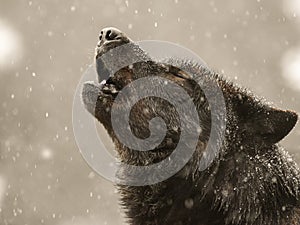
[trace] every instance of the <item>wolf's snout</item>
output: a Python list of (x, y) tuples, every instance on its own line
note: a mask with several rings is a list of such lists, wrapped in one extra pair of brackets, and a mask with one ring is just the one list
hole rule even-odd
[(110, 27), (106, 28), (105, 28), (100, 31), (99, 38), (98, 47), (100, 47), (105, 44), (110, 42), (119, 41), (117, 40), (124, 41), (128, 42), (129, 40), (127, 36), (122, 32), (116, 28)]
[(114, 38), (121, 34), (121, 31), (120, 31), (115, 28), (103, 28), (105, 29), (101, 30), (99, 38), (100, 42), (103, 38), (104, 42), (106, 40), (114, 40)]
[(118, 62), (121, 58), (123, 59), (127, 57), (128, 57), (128, 55), (129, 47), (125, 48), (123, 48), (127, 51), (122, 50), (124, 55), (121, 55), (121, 50), (117, 50), (116, 52), (118, 52), (114, 57), (110, 56), (108, 59), (105, 55), (107, 52), (117, 47), (119, 47), (125, 44), (132, 42), (125, 33), (124, 33), (116, 28), (110, 27), (108, 27), (101, 30), (99, 36), (99, 41), (95, 50), (96, 67), (99, 81), (100, 82), (109, 78), (110, 74), (109, 70), (112, 69), (107, 65), (111, 65), (112, 61), (114, 62)]

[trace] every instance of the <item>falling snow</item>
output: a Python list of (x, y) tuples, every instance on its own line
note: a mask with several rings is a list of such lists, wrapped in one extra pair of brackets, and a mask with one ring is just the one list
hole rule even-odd
[(76, 9), (76, 7), (75, 6), (71, 6), (70, 9), (73, 13)]
[(44, 148), (43, 150), (42, 148), (41, 155), (42, 159), (47, 160), (51, 159), (53, 156), (53, 151), (52, 150), (48, 148)]
[[(88, 166), (82, 158), (74, 139), (72, 120), (72, 111), (73, 95), (79, 80), (89, 64), (94, 62), (94, 50), (100, 29), (104, 26), (114, 26), (126, 31), (134, 40), (157, 39), (177, 43), (190, 49), (206, 61), (208, 65), (235, 82), (239, 83), (282, 107), (300, 111), (300, 47), (297, 41), (300, 29), (300, 5), (298, 0), (290, 0), (278, 2), (260, 0), (254, 1), (242, 1), (234, 0), (229, 3), (222, 1), (195, 2), (191, 3), (178, 0), (157, 2), (153, 1), (148, 2), (132, 0), (94, 1), (85, 2), (69, 0), (59, 2), (39, 1), (29, 0), (17, 4), (12, 1), (3, 1), (0, 6), (4, 13), (0, 17), (0, 77), (1, 81), (0, 126), (0, 224), (87, 225), (124, 225), (124, 212), (119, 209), (118, 202), (119, 196), (113, 185), (101, 177)], [(300, 129), (298, 125), (283, 143), (300, 163), (299, 145)], [(194, 201), (191, 197), (181, 203), (188, 209), (193, 209)], [(231, 193), (225, 189), (220, 191), (225, 198)], [(173, 204), (177, 199), (170, 199), (168, 203)], [(276, 178), (271, 178), (273, 183), (278, 182)], [(99, 128), (99, 135), (105, 132)], [(282, 211), (287, 210), (286, 206), (282, 206)], [(247, 147), (241, 146), (241, 150)]]

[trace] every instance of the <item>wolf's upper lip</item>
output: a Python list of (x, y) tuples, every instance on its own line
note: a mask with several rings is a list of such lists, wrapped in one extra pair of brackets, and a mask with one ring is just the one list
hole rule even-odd
[(115, 39), (109, 40), (99, 41), (97, 45), (97, 47), (100, 47), (108, 44), (111, 43), (121, 42), (122, 41), (122, 37), (120, 36), (116, 36)]
[[(124, 44), (128, 44), (128, 43), (132, 42), (125, 34), (118, 30), (114, 28), (105, 28), (104, 31), (101, 31), (102, 34), (101, 34), (98, 42), (96, 48), (96, 59), (98, 58), (105, 53), (114, 48), (120, 46)], [(109, 36), (105, 35), (105, 32), (109, 32)]]
[(97, 59), (104, 54), (110, 50), (123, 44), (124, 44), (122, 40), (120, 39), (115, 39), (117, 40), (112, 40), (106, 41), (102, 43), (98, 42), (97, 46), (95, 50), (96, 50), (96, 59)]

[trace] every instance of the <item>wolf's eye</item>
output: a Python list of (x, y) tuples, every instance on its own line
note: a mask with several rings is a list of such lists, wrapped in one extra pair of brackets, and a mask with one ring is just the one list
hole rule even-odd
[(191, 77), (186, 73), (182, 71), (178, 71), (178, 73), (174, 74), (177, 76), (181, 78), (187, 79), (191, 79)]
[(191, 79), (191, 76), (190, 78), (189, 74), (186, 73), (178, 68), (174, 66), (170, 65), (169, 67), (168, 65), (169, 72), (171, 73), (175, 76), (183, 79)]

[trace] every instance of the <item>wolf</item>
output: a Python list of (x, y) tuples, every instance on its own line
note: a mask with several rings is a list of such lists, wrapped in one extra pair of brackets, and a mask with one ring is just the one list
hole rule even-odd
[[(289, 154), (278, 144), (293, 128), (297, 121), (297, 114), (292, 111), (279, 109), (271, 105), (261, 98), (257, 97), (249, 91), (228, 81), (224, 77), (202, 65), (182, 59), (168, 59), (163, 62), (155, 61), (135, 42), (130, 39), (126, 34), (115, 28), (105, 28), (100, 33), (95, 56), (99, 83), (85, 83), (82, 92), (82, 99), (86, 108), (104, 127), (113, 141), (120, 161), (125, 164), (142, 167), (152, 165), (168, 158), (179, 142), (182, 129), (181, 117), (187, 115), (180, 115), (174, 106), (165, 100), (154, 96), (150, 96), (139, 101), (131, 108), (129, 119), (129, 127), (118, 126), (118, 132), (125, 133), (131, 131), (138, 139), (145, 139), (152, 135), (148, 124), (152, 118), (159, 117), (165, 121), (165, 135), (161, 143), (149, 151), (138, 151), (125, 145), (119, 139), (114, 128), (111, 114), (113, 106), (117, 110), (126, 107), (127, 101), (123, 98), (114, 105), (118, 96), (126, 86), (139, 79), (152, 77), (153, 79), (143, 85), (142, 89), (150, 88), (153, 93), (163, 91), (164, 86), (153, 82), (157, 78), (166, 79), (178, 85), (190, 96), (198, 114), (199, 121), (187, 120), (201, 127), (201, 131), (196, 140), (196, 148), (188, 162), (178, 171), (168, 178), (156, 183), (144, 185), (135, 185), (117, 184), (117, 188), (120, 194), (120, 203), (124, 209), (129, 224), (134, 225), (300, 225), (300, 198), (299, 191), (300, 179), (298, 166)], [(217, 84), (223, 95), (226, 109), (224, 138), (219, 145), (219, 151), (210, 165), (204, 170), (199, 167), (199, 163), (206, 153), (213, 123), (212, 117), (217, 115), (213, 115), (211, 104), (203, 90), (203, 85), (209, 89), (212, 83)], [(121, 64), (129, 58), (138, 58), (135, 63), (113, 70), (117, 64)], [(179, 101), (183, 103), (187, 101), (175, 90), (171, 95)], [(116, 54), (109, 54), (112, 50), (123, 45), (128, 47)], [(120, 170), (120, 176), (130, 179), (130, 171)], [(155, 177), (160, 177), (160, 170), (154, 174), (146, 174)], [(183, 145), (189, 148), (189, 140)], [(196, 138), (191, 131), (191, 137)], [(106, 60), (102, 60), (105, 54)], [(201, 80), (202, 86), (198, 85)]]

